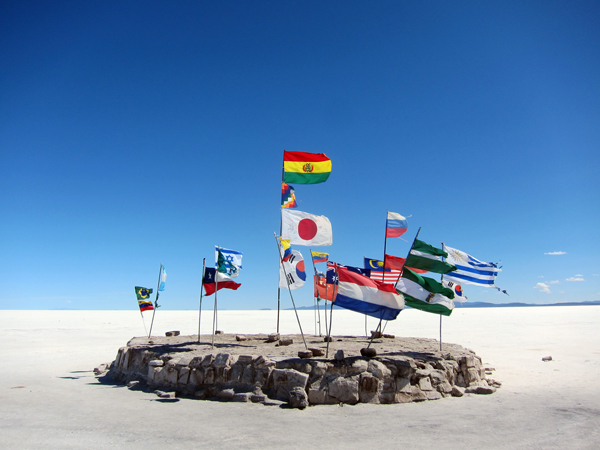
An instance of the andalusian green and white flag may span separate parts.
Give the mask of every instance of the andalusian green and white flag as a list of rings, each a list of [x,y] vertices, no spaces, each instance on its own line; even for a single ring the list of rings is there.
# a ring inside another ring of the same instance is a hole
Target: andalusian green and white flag
[[[443,261],[442,257],[448,258],[448,253],[438,248],[432,246],[420,240],[415,240],[408,257],[405,263],[405,267],[409,267],[428,271],[443,274],[457,270],[456,266],[450,264]]]
[[[402,277],[398,279],[396,286],[396,290],[404,296],[406,306],[408,306],[428,312],[449,316],[454,308],[454,304],[452,300],[454,297],[454,292],[432,278],[424,277],[405,267],[403,271]]]

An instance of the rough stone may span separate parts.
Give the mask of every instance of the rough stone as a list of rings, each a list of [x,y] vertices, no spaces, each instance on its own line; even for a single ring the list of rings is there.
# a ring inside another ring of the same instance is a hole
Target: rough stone
[[[359,401],[359,385],[357,379],[351,378],[338,377],[329,383],[329,387],[328,392],[329,396],[334,398],[340,402],[354,404]]]
[[[334,358],[337,361],[343,361],[345,357],[344,355],[344,351],[341,349],[336,351]]]
[[[233,389],[224,389],[217,394],[216,397],[221,400],[232,400],[234,397],[235,393]]]
[[[465,392],[471,394],[481,394],[485,395],[494,393],[497,389],[495,387],[487,386],[472,386],[474,387],[470,387],[466,388]]]
[[[215,358],[213,365],[216,368],[222,368],[226,367],[229,363],[231,359],[231,355],[227,353],[219,353]]]
[[[246,336],[242,335],[236,335],[236,341],[240,342],[245,341],[249,340],[248,339]]]
[[[313,352],[310,350],[306,351],[299,351],[298,354],[299,358],[305,359],[312,358],[313,356]]]
[[[299,387],[295,387],[290,390],[289,395],[289,403],[290,407],[300,409],[305,409],[308,405],[308,397],[306,392],[304,388]]]
[[[369,362],[368,371],[378,378],[382,379],[391,376],[391,370],[385,366],[382,362],[375,360],[370,360]]]
[[[263,403],[267,399],[266,395],[262,394],[252,394],[250,397],[251,402],[256,403]]]
[[[249,402],[252,395],[251,393],[235,393],[232,398],[232,401],[239,402]]]
[[[149,361],[148,366],[153,367],[160,367],[164,366],[164,361],[160,360],[151,360],[153,361]]]
[[[309,376],[307,374],[291,369],[274,369],[272,373],[273,387],[275,391],[276,398],[287,401],[289,400],[289,392],[295,387],[300,387],[305,389],[308,381]]]
[[[314,354],[312,355],[316,357],[320,356],[324,356],[325,352],[323,349],[313,347],[309,347],[308,350],[309,350]]]
[[[288,346],[293,344],[294,343],[293,339],[289,338],[282,338],[284,339],[279,339],[279,346]]]
[[[361,348],[360,352],[362,356],[369,358],[373,358],[377,356],[377,352],[375,348]]]
[[[178,336],[180,335],[180,331],[169,331],[165,333],[165,336],[169,337],[174,336]]]
[[[451,395],[454,397],[461,397],[463,396],[465,392],[465,388],[459,387],[461,386],[453,385],[451,391]]]
[[[269,334],[267,340],[267,342],[276,342],[280,339],[280,335],[279,333],[275,333],[273,334]]]
[[[542,357],[542,361],[546,362],[548,361],[552,361],[552,356],[544,356],[546,357]]]

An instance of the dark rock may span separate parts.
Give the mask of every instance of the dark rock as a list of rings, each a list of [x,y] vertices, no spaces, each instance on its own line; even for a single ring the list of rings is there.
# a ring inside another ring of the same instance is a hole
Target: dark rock
[[[377,353],[375,348],[362,348],[360,351],[360,352],[363,357],[372,358],[377,356]]]
[[[335,353],[334,359],[338,361],[343,361],[345,357],[344,353],[345,352],[341,349]]]
[[[275,342],[279,340],[280,339],[280,335],[279,333],[275,333],[273,334],[269,334],[267,340],[267,342]]]
[[[308,397],[304,388],[299,387],[295,387],[290,390],[289,395],[289,403],[290,407],[300,409],[305,409],[308,405]]]
[[[294,339],[290,338],[279,339],[279,346],[288,346],[293,344],[293,340]]]
[[[546,361],[552,361],[552,357],[550,356],[546,356],[542,358],[542,361],[548,362]]]
[[[315,347],[307,349],[310,350],[313,354],[313,356],[322,356],[325,354],[324,350],[319,348],[313,348]]]
[[[169,337],[174,336],[178,336],[180,335],[180,331],[169,331],[165,333],[165,336]]]
[[[305,359],[314,357],[313,356],[313,352],[310,350],[306,351],[299,351],[298,354],[299,358]]]
[[[242,341],[246,341],[249,339],[246,336],[242,335],[236,335],[236,341],[240,342]]]

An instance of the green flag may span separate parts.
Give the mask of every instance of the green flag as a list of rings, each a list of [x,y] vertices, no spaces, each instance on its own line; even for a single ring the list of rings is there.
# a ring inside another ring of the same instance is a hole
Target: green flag
[[[407,306],[429,312],[449,316],[454,308],[454,304],[452,300],[454,297],[454,293],[451,289],[445,288],[442,284],[431,278],[424,277],[405,267],[402,276],[398,281],[396,285],[397,291],[403,295]]]
[[[432,246],[420,240],[415,240],[408,257],[405,263],[405,267],[420,269],[436,273],[445,274],[457,270],[456,266],[450,264],[443,261],[441,257],[448,257],[447,253],[441,249]]]
[[[150,289],[142,287],[136,286],[135,291],[137,298],[138,302],[140,300],[147,300],[150,296],[150,295],[153,291],[153,289]]]

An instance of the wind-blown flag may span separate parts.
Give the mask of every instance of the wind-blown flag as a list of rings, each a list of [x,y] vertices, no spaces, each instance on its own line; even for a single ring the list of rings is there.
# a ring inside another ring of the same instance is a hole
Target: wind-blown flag
[[[152,289],[136,286],[135,291],[140,311],[154,310],[153,304],[149,299],[150,295],[153,291]]]
[[[296,210],[285,209],[281,208],[282,228],[282,239],[289,239],[291,244],[307,246],[328,246],[332,245],[332,229],[330,221],[327,217],[314,215]]]
[[[335,299],[335,304],[350,310],[368,315],[377,318],[385,320],[394,320],[404,307],[404,302],[402,296],[397,293],[394,287],[388,284],[378,282],[338,264],[337,271],[337,282],[338,290]]]
[[[453,291],[455,296],[454,300],[462,303],[463,302],[467,301],[467,297],[464,294],[464,290],[463,290],[461,285],[453,281],[448,280],[444,279],[443,281],[442,279],[442,285],[447,288],[452,290]]]
[[[318,298],[330,301],[334,301],[336,291],[337,289],[337,285],[327,284],[327,279],[325,275],[320,275],[316,274],[318,275],[314,275],[314,290],[315,288],[314,296]]]
[[[158,291],[164,291],[165,289],[165,285],[167,277],[167,274],[164,265],[161,265],[162,270],[161,271],[159,289],[158,287]]]
[[[224,288],[229,289],[236,290],[242,285],[234,281],[227,275],[223,273],[217,271],[217,269],[215,268],[206,267],[203,280],[203,284],[205,291],[205,295],[209,296],[213,294],[217,289],[220,290]]]
[[[222,273],[225,273],[235,279],[239,274],[239,270],[242,269],[242,259],[243,253],[233,250],[222,248],[215,246],[215,260],[216,262],[215,267],[217,267],[218,271]]]
[[[315,153],[288,151],[284,151],[284,182],[288,183],[305,184],[314,184],[323,182],[327,180],[331,172],[331,161],[324,153]]]
[[[291,257],[292,253],[291,247],[289,239],[283,239],[281,237],[277,238],[279,239],[281,243],[281,247],[283,248],[282,261],[285,262]]]
[[[306,280],[306,276],[304,259],[300,252],[296,250],[291,250],[291,256],[280,264],[279,288],[288,288],[292,290],[298,289],[302,287]]]
[[[383,261],[368,258],[364,257],[364,265],[365,269],[370,269],[370,278],[376,281],[394,285],[398,279],[401,273],[401,269],[392,269],[388,267],[384,269],[384,265]],[[384,276],[384,271],[385,273],[385,279]]]
[[[445,276],[444,278],[464,284],[473,284],[481,286],[497,288],[494,284],[496,278],[501,269],[498,268],[497,264],[491,263],[484,263],[460,250],[448,247],[444,245],[443,248],[448,252],[447,262],[456,266],[457,270]]]
[[[319,252],[315,252],[311,250],[311,254],[313,263],[316,263],[327,262],[329,254],[327,253]]]
[[[396,289],[404,295],[404,300],[407,306],[428,312],[449,316],[454,308],[454,304],[452,300],[454,297],[454,292],[432,278],[422,276],[405,267],[402,276],[396,285]]]
[[[414,243],[405,264],[408,267],[443,274],[456,270],[456,266],[443,261],[442,257],[448,257],[448,253],[447,253],[441,249],[434,247],[422,241],[415,239]]]
[[[400,214],[388,211],[387,215],[386,226],[386,238],[392,238],[399,237],[407,231],[408,224],[406,218]]]
[[[296,200],[293,187],[286,183],[282,183],[282,193],[281,208],[296,208],[297,206]]]

